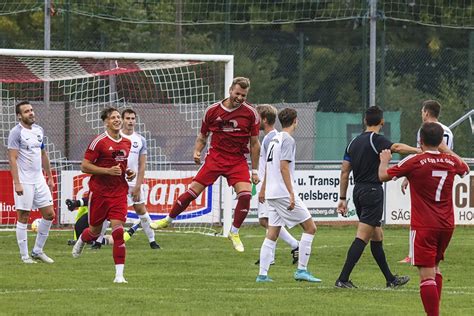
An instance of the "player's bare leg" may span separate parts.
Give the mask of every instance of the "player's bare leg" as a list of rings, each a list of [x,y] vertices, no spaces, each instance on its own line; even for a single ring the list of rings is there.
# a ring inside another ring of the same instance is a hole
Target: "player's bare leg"
[[[298,266],[296,271],[294,275],[295,280],[300,281],[317,282],[321,282],[321,279],[314,277],[307,269],[312,249],[312,244],[316,230],[316,226],[312,218],[307,219],[307,220],[300,224],[304,231],[300,240],[299,246],[300,250],[300,255],[298,261]]]
[[[78,237],[76,242],[72,250],[72,255],[74,258],[78,258],[82,253],[84,247],[86,243],[91,243],[96,240],[100,236],[102,229],[103,225],[101,224],[96,226],[89,225],[89,227],[85,229],[79,237]]]
[[[36,238],[35,244],[32,251],[31,256],[34,259],[39,260],[45,263],[54,263],[54,260],[49,257],[44,253],[43,249],[49,234],[50,229],[55,216],[53,205],[50,205],[39,209],[41,214],[42,214],[42,218],[38,226],[38,230]]]
[[[168,227],[178,215],[182,213],[189,205],[192,201],[196,199],[204,190],[205,186],[195,181],[193,181],[186,192],[180,195],[173,205],[171,212],[164,218],[160,220],[154,222],[150,224],[150,227],[154,229],[160,229]]]

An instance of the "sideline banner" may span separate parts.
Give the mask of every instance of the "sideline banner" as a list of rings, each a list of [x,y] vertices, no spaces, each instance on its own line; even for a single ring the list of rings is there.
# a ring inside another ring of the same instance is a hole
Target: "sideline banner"
[[[174,202],[180,194],[184,193],[188,186],[189,186],[196,171],[147,171],[145,174],[146,204],[147,210],[153,220],[159,219],[165,217],[171,209]],[[215,223],[220,221],[220,214],[219,203],[217,203],[219,190],[217,185],[213,185],[208,187],[197,199],[192,202],[185,212],[182,213],[177,219],[178,222],[186,222]],[[75,220],[76,211],[72,212],[68,211],[64,201],[68,198],[73,199],[78,199],[86,196],[89,190],[89,185],[90,175],[77,171],[62,171],[61,209],[64,210],[61,214],[61,224],[73,224]],[[133,206],[128,208],[128,218],[132,221],[138,217],[133,210]]]
[[[463,179],[456,175],[453,190],[453,198],[455,222],[456,224],[469,225],[474,225],[474,171],[471,171],[469,175],[466,175]],[[385,194],[386,198],[386,224],[410,224],[410,197],[408,192],[407,195],[403,195],[400,189],[403,179],[399,179],[396,181],[387,182]]]

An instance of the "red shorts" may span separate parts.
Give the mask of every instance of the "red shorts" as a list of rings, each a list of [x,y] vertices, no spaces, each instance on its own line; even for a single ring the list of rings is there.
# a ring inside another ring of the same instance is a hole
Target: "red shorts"
[[[193,180],[205,186],[209,186],[215,182],[219,176],[225,176],[229,186],[232,186],[239,182],[243,182],[250,183],[250,174],[247,162],[244,156],[240,157],[230,156],[226,156],[214,151],[206,156],[204,163],[200,168]]]
[[[119,220],[125,222],[127,214],[127,197],[126,195],[114,197],[107,197],[94,195],[92,191],[89,194],[89,225],[93,226],[97,226],[101,225],[106,220],[112,220],[110,219]]]
[[[413,247],[412,263],[414,266],[431,267],[437,266],[440,261],[444,259],[444,254],[450,242],[454,229],[452,230],[411,230],[411,238],[410,247]]]

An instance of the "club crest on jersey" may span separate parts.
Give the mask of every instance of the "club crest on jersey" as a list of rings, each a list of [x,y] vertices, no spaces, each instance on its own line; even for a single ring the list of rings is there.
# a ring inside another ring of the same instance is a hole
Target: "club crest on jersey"
[[[139,144],[138,146],[138,142],[133,142],[132,146],[135,148],[138,148]]]
[[[225,132],[229,132],[240,131],[240,128],[238,128],[238,122],[235,120],[221,120],[223,121],[219,121],[219,127]]]
[[[125,161],[127,158],[127,154],[125,150],[121,149],[120,150],[116,150],[112,152],[112,157],[117,161]]]
[[[38,142],[42,142],[42,136],[41,135],[37,135],[37,138]]]

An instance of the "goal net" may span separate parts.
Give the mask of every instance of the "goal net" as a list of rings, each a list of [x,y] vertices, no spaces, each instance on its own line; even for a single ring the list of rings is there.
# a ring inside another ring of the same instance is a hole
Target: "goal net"
[[[13,227],[16,221],[14,207],[12,182],[10,176],[6,146],[9,132],[18,122],[15,112],[15,104],[26,99],[33,105],[36,117],[36,123],[44,128],[46,148],[50,158],[55,180],[55,188],[53,193],[57,224],[73,224],[76,213],[69,211],[64,203],[65,199],[78,199],[87,194],[89,177],[78,170],[87,146],[96,135],[105,130],[99,113],[106,107],[112,106],[120,110],[131,108],[137,112],[137,131],[145,137],[148,149],[145,185],[147,193],[147,208],[153,220],[162,218],[169,212],[176,197],[185,191],[198,167],[191,164],[194,144],[204,109],[212,103],[225,97],[233,75],[233,57],[225,55],[191,55],[48,51],[14,50],[0,49],[0,90],[1,96],[0,135],[4,149],[1,155],[3,179],[1,185],[2,199],[0,221],[3,227]],[[174,229],[185,232],[213,233],[222,220],[219,182],[206,190],[175,222]],[[130,207],[128,217],[132,222],[137,216]],[[38,211],[32,210],[30,221],[40,216]]]

